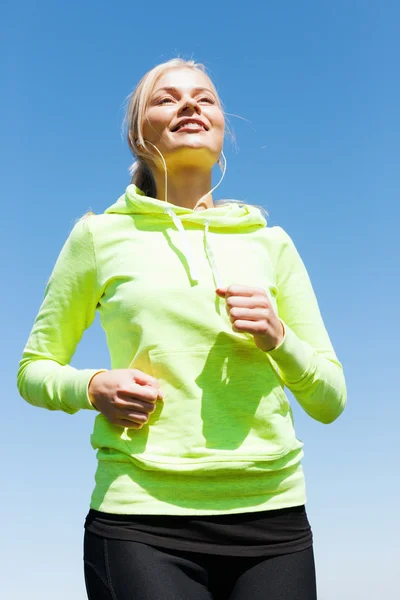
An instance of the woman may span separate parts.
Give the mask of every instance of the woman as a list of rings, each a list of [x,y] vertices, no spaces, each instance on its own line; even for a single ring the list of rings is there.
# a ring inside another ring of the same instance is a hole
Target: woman
[[[280,227],[268,227],[260,209],[233,201],[214,206],[211,191],[211,170],[218,161],[223,167],[224,114],[215,88],[201,65],[176,59],[158,66],[146,74],[130,98],[127,115],[128,143],[137,160],[132,182],[122,197],[102,215],[90,215],[76,224],[58,258],[21,361],[18,379],[20,394],[31,404],[72,413],[84,408],[98,411],[91,443],[97,451],[98,464],[95,487],[85,526],[84,560],[87,591],[90,600],[156,599],[313,600],[316,596],[311,529],[306,516],[302,443],[296,439],[290,405],[283,390],[286,386],[309,415],[325,424],[335,420],[347,401],[343,373],[326,332],[307,273],[291,239]],[[68,365],[85,329],[92,324],[97,309],[106,333],[112,369],[77,370]]]

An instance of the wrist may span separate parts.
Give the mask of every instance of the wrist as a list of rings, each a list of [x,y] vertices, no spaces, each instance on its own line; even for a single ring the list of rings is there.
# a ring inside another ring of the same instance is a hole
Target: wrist
[[[93,393],[93,388],[92,383],[96,376],[100,374],[101,373],[107,372],[107,369],[101,369],[94,373],[91,377],[88,383],[87,388],[87,397],[90,404],[97,410],[95,403],[95,399]]]
[[[286,333],[285,327],[282,321],[279,319],[281,334],[276,344],[270,351],[275,350],[280,347],[283,343],[285,339]]]
[[[280,335],[274,339],[271,335],[254,335],[254,339],[256,344],[258,348],[265,352],[271,352],[275,350],[281,346],[284,342],[286,335],[285,329],[283,323],[279,319],[280,327]]]

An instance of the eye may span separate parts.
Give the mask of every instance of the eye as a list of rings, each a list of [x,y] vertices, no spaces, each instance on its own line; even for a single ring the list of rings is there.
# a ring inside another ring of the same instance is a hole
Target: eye
[[[203,97],[198,101],[202,102],[211,103],[209,104],[214,104],[214,100],[212,98],[208,97]]]
[[[170,97],[166,97],[161,99],[157,102],[158,105],[165,104],[171,102],[173,102],[173,99]]]

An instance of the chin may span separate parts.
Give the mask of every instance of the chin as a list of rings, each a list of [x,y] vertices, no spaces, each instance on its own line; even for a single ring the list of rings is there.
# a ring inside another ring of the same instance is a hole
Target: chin
[[[222,152],[217,150],[216,149],[204,144],[204,140],[182,140],[181,144],[174,144],[173,146],[165,147],[165,149],[161,148],[160,149],[164,156],[170,160],[174,160],[183,156],[190,156],[197,157],[201,160],[207,157],[208,161],[212,158],[216,157],[216,161]]]
[[[211,151],[209,144],[206,144],[204,138],[192,136],[193,137],[187,136],[183,139],[179,141],[181,142],[174,145],[175,149],[185,148],[202,149],[209,152]]]
[[[220,150],[219,152],[199,142],[193,140],[168,149],[166,153],[168,157],[168,162],[174,162],[186,163],[191,166],[198,165],[210,165],[210,169],[218,161],[220,154]]]

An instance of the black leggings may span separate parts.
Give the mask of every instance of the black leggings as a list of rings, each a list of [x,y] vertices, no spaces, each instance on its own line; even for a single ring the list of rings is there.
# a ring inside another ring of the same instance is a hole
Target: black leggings
[[[85,581],[89,600],[317,600],[316,590],[314,560],[312,547],[302,551],[270,558],[260,557],[256,558],[228,557],[161,549],[137,542],[106,539],[85,531],[84,552]]]

